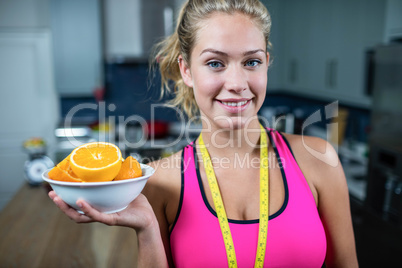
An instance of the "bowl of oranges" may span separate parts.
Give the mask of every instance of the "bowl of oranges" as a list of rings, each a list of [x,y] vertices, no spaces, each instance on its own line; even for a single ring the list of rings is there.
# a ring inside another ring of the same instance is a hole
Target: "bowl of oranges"
[[[114,144],[105,142],[93,142],[84,144],[74,149],[69,156],[68,156],[54,167],[44,172],[42,176],[45,181],[49,183],[52,188],[61,199],[79,212],[82,213],[76,203],[78,199],[83,199],[93,207],[98,210],[104,213],[112,213],[120,211],[126,208],[141,192],[150,176],[154,173],[154,169],[150,166],[139,163],[136,159],[130,156],[125,159],[123,159],[120,149]]]

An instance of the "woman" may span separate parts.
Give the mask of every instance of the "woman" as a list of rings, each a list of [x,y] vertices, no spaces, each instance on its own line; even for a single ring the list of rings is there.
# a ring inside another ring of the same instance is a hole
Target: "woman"
[[[264,267],[321,267],[325,259],[326,267],[358,267],[357,262],[346,181],[340,163],[335,167],[325,164],[338,159],[335,151],[323,140],[311,137],[304,137],[304,143],[300,136],[279,133],[273,130],[261,128],[257,114],[263,103],[266,93],[269,54],[267,50],[269,43],[270,17],[265,7],[257,0],[189,0],[182,8],[175,33],[160,44],[157,56],[164,86],[168,88],[171,79],[175,84],[173,104],[183,109],[189,116],[200,115],[203,129],[199,138],[174,155],[151,164],[157,169],[141,195],[122,212],[105,215],[95,210],[82,200],[77,202],[85,214],[78,214],[51,191],[49,195],[65,214],[77,222],[102,222],[109,225],[127,226],[136,229],[139,245],[139,267],[236,267]],[[319,152],[325,152],[322,159],[316,158],[306,150],[305,145]]]

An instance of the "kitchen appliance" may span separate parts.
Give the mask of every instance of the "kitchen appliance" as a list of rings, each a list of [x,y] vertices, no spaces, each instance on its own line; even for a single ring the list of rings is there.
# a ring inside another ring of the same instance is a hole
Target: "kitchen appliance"
[[[371,120],[371,130],[369,138],[370,149],[366,205],[371,210],[380,215],[386,220],[402,226],[402,125],[399,120],[402,116],[402,44],[391,44],[379,46],[374,49],[374,56],[373,101]]]
[[[42,138],[33,138],[26,140],[23,144],[24,151],[28,154],[29,158],[24,164],[24,168],[25,178],[29,184],[29,185],[34,186],[40,185],[43,181],[42,177],[42,173],[48,169],[54,166],[53,162],[46,154],[46,144]]]
[[[59,125],[54,132],[56,139],[57,137],[55,152],[55,160],[56,164],[60,162],[70,154],[76,147],[85,143],[97,141],[92,137],[91,129],[87,126],[80,125],[68,126]]]

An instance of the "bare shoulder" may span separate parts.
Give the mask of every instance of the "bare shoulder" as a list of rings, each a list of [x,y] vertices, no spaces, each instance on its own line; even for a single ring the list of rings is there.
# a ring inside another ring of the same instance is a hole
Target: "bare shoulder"
[[[346,185],[346,181],[341,164],[339,160],[337,152],[333,146],[327,141],[320,138],[302,135],[284,134],[294,154],[296,160],[305,177],[309,184],[312,191],[316,198],[318,204],[318,196],[331,189],[340,188],[344,189]]]
[[[146,197],[152,201],[158,200],[164,203],[171,199],[175,196],[180,194],[181,180],[181,160],[182,150],[170,156],[153,162],[148,163],[148,165],[154,168],[155,172],[149,179],[143,192]]]
[[[340,163],[339,161],[337,153],[333,146],[327,141],[323,139],[316,137],[302,135],[284,134],[284,135],[288,141],[294,153],[296,158],[302,158],[306,161],[311,164],[318,164],[320,168],[327,169],[329,165],[333,167]]]
[[[151,177],[164,177],[168,176],[168,177],[176,175],[180,175],[181,163],[182,150],[180,150],[180,151],[173,154],[168,157],[166,157],[149,163],[147,164],[155,169],[155,174]]]
[[[166,185],[167,187],[174,183],[178,181],[180,184],[181,172],[181,160],[182,150],[170,156],[156,161],[154,161],[147,164],[155,169],[155,173],[150,178],[148,183],[151,185],[160,187]]]

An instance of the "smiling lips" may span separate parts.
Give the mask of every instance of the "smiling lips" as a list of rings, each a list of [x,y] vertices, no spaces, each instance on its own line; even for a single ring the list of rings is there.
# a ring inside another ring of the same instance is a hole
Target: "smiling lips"
[[[248,101],[232,102],[228,102],[222,101],[222,104],[229,106],[235,107],[239,107],[242,106],[248,102]]]
[[[237,113],[242,111],[246,109],[251,100],[252,99],[240,99],[238,100],[218,100],[218,104],[219,102],[221,106],[231,113]]]

